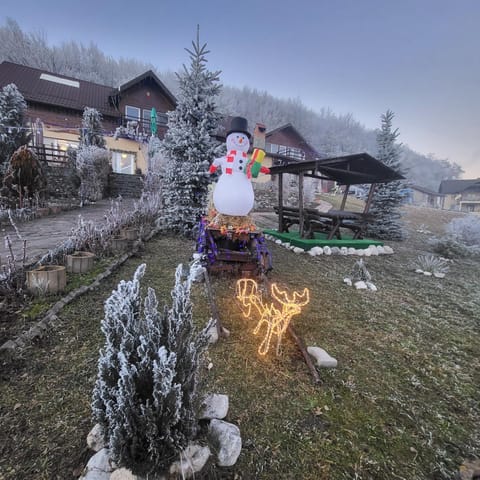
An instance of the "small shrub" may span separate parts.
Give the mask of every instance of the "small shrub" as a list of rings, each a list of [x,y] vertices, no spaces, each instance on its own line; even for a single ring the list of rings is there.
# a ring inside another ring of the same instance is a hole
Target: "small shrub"
[[[76,164],[78,172],[80,177],[81,183],[79,192],[82,203],[86,201],[96,201],[103,198],[108,186],[108,176],[111,170],[110,163],[110,152],[102,148],[94,146],[86,146],[79,148],[77,153]]]
[[[363,259],[359,259],[361,260],[356,261],[353,268],[351,275],[350,273],[350,278],[351,278],[353,282],[360,281],[368,282],[371,281],[371,275],[368,271],[365,264],[364,265]]]
[[[140,282],[146,269],[144,264],[137,268],[132,281],[121,281],[118,287],[106,301],[104,318],[101,326],[106,341],[98,362],[98,374],[93,394],[92,409],[95,420],[101,424],[113,459],[120,466],[124,466],[141,475],[165,470],[197,432],[197,392],[200,358],[207,345],[206,330],[194,336],[190,298],[190,280],[182,281],[182,266],[177,267],[172,295],[172,307],[159,312],[155,292],[150,287],[143,303],[140,293]]]
[[[421,270],[425,272],[429,272],[435,274],[445,274],[449,269],[447,262],[445,259],[429,254],[425,255],[420,255],[418,256],[415,264],[415,268]]]

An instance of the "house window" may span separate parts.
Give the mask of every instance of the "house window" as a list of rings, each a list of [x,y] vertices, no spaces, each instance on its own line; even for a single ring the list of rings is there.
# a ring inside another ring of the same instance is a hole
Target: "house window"
[[[126,105],[125,110],[125,115],[128,121],[129,120],[140,120],[140,108],[135,107]]]
[[[129,174],[133,174],[135,170],[135,154],[126,152],[121,152],[113,151],[112,154],[112,168],[115,173]]]

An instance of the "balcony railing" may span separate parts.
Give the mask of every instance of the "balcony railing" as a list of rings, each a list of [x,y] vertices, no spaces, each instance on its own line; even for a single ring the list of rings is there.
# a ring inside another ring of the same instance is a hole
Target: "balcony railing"
[[[34,152],[37,156],[40,161],[45,164],[49,166],[56,166],[58,167],[67,166],[69,162],[67,151],[57,148],[51,147],[47,147],[43,145],[39,145],[35,146],[29,146]]]
[[[134,138],[149,137],[151,134],[151,122],[149,118],[149,120],[139,119],[135,117],[122,116],[120,120],[120,129],[119,136],[123,137]],[[162,127],[166,127],[168,118],[166,114],[161,113],[157,113],[157,126],[161,128]]]

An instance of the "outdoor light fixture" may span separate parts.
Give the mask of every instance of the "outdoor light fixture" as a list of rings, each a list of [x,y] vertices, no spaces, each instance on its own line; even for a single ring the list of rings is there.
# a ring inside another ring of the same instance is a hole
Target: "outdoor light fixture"
[[[253,332],[257,335],[264,323],[267,327],[266,334],[258,349],[259,355],[266,355],[269,349],[273,334],[277,336],[277,341],[276,354],[279,354],[282,338],[293,316],[297,315],[301,312],[301,308],[309,303],[309,291],[306,287],[302,293],[294,292],[291,297],[286,291],[280,290],[275,283],[271,284],[271,295],[276,302],[267,304],[263,302],[262,295],[258,290],[258,285],[256,281],[252,279],[239,279],[236,285],[236,298],[241,304],[243,311],[243,317],[249,318],[252,312],[252,306],[258,313],[260,318]]]

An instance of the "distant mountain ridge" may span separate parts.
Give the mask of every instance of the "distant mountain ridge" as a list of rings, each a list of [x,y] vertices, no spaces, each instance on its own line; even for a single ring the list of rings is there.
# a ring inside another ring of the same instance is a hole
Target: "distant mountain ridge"
[[[252,127],[256,122],[263,122],[269,131],[284,124],[291,123],[322,155],[333,156],[350,153],[366,152],[376,156],[376,131],[367,129],[350,114],[339,115],[323,107],[318,113],[304,105],[300,99],[278,99],[267,93],[249,87],[239,88],[224,86],[218,100],[218,108],[223,114],[245,116]],[[5,60],[88,81],[116,87],[150,69],[154,70],[173,93],[177,92],[176,76],[172,71],[158,72],[152,65],[132,59],[115,59],[106,55],[94,44],[87,47],[75,42],[66,42],[58,46],[50,46],[43,34],[24,33],[14,19],[7,19],[6,24],[0,27],[0,61]],[[463,171],[460,166],[445,159],[437,159],[417,153],[406,146],[402,146],[402,166],[406,177],[413,183],[437,191],[442,180],[455,179],[460,177]],[[383,112],[378,112],[379,124],[380,116]]]

